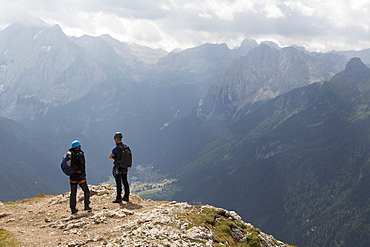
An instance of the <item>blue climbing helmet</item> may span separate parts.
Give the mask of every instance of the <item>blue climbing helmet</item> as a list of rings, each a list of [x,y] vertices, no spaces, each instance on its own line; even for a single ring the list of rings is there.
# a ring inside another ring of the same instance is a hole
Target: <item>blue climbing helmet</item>
[[[71,144],[72,148],[77,148],[75,147],[81,146],[81,142],[77,140],[74,140]]]

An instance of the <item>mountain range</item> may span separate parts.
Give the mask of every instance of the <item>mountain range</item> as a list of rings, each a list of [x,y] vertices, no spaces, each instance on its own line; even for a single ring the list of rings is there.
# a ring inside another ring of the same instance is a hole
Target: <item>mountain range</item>
[[[370,184],[369,136],[370,70],[357,58],[352,58],[343,71],[328,80],[292,90],[265,102],[252,110],[246,109],[241,113],[239,118],[231,123],[198,152],[183,168],[177,184],[179,188],[172,199],[208,203],[234,209],[239,213],[267,231],[300,246],[365,246],[369,243],[370,195],[368,188]],[[194,136],[203,133],[194,127],[187,135]],[[184,149],[181,145],[179,153]],[[207,124],[207,129],[213,126]]]
[[[369,73],[367,67],[359,58],[349,59],[354,54],[367,63],[367,50],[320,53],[310,52],[295,46],[282,48],[270,42],[261,42],[245,39],[238,48],[230,49],[224,44],[206,44],[182,51],[169,52],[120,42],[107,35],[99,36],[67,37],[58,26],[28,26],[13,24],[0,32],[0,125],[2,154],[0,158],[1,174],[1,200],[15,200],[43,193],[59,193],[68,189],[68,180],[59,168],[61,157],[75,138],[82,141],[88,164],[88,182],[94,184],[109,180],[111,163],[107,157],[114,145],[113,136],[116,131],[122,131],[134,154],[134,164],[149,164],[165,176],[177,179],[172,192],[162,199],[207,203],[237,211],[242,217],[287,242],[301,246],[366,246],[369,242],[369,196],[367,192],[369,173],[367,134]]]

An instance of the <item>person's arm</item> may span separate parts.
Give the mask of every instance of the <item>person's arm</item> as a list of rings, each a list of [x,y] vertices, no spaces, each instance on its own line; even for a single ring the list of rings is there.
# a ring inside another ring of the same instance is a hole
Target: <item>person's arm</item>
[[[114,147],[111,152],[109,156],[109,158],[114,159],[116,151],[116,147]]]

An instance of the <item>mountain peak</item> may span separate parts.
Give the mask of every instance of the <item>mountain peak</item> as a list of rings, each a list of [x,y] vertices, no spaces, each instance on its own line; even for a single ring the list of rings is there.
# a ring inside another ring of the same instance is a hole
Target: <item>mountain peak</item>
[[[52,26],[49,24],[48,24],[39,18],[29,16],[22,20],[18,20],[18,22],[16,22],[7,26],[4,30],[7,29],[13,30],[15,29],[17,30],[21,28],[22,29],[32,28],[41,29],[48,28]]]
[[[362,62],[360,58],[356,57],[352,58],[350,60],[347,64],[345,70],[340,73],[342,75],[340,76],[345,76],[355,78],[359,78],[370,77],[370,71],[368,67]]]

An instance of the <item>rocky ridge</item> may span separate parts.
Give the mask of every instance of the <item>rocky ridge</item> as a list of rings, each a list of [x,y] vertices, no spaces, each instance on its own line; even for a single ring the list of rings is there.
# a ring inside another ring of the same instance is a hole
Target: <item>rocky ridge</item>
[[[2,228],[12,232],[20,246],[166,246],[237,246],[258,246],[271,247],[276,246],[283,247],[287,245],[262,232],[251,225],[242,221],[239,215],[234,212],[207,205],[191,205],[187,203],[175,202],[154,201],[141,198],[132,193],[130,203],[115,204],[111,202],[115,196],[115,189],[109,185],[90,186],[93,212],[82,211],[83,192],[79,189],[78,193],[80,211],[76,215],[71,215],[69,209],[69,193],[51,196],[41,195],[35,198],[27,199],[17,202],[0,203],[0,224]]]

